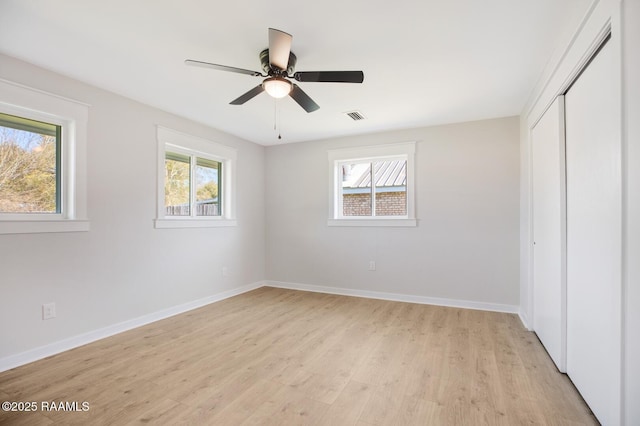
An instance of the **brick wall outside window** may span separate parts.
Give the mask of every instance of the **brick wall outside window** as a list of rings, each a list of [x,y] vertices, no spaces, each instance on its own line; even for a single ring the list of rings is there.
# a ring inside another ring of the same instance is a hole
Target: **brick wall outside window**
[[[406,192],[402,191],[396,192],[385,192],[376,194],[376,216],[403,216],[407,214],[406,207]],[[343,216],[371,216],[371,194],[343,194]]]

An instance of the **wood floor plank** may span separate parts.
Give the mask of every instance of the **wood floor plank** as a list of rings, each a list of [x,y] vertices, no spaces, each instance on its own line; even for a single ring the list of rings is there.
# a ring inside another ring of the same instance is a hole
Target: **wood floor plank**
[[[360,419],[368,424],[377,425],[392,424],[398,417],[403,399],[396,396],[403,394],[395,394],[380,386],[369,385],[372,387],[371,394],[363,411]]]
[[[429,400],[414,397],[414,396],[405,395],[403,399],[399,410],[396,424],[410,426],[437,425],[441,416],[442,406],[436,402]]]
[[[29,413],[23,412],[12,412],[10,413],[0,413],[0,425],[23,426],[42,426],[55,425],[54,421],[50,419],[38,412]]]
[[[245,424],[402,425],[519,425],[523,424],[576,425],[596,425],[596,420],[566,375],[560,374],[533,333],[526,331],[516,315],[277,289],[266,287],[86,345],[0,374],[0,398],[4,401],[88,401],[89,412],[40,411],[35,413],[0,412],[0,425],[35,425],[62,424],[75,425],[150,424],[185,425],[202,424],[231,425]]]
[[[248,419],[240,424],[244,425],[318,425],[326,413],[329,405],[312,399],[307,397],[303,394],[287,386],[280,388],[277,392],[271,395],[264,403],[260,405]]]
[[[362,420],[362,414],[365,407],[371,396],[372,391],[370,385],[353,381],[349,381],[349,383],[345,386],[336,400],[331,404],[323,418],[321,420],[320,424],[329,426],[338,425],[354,425],[360,420]]]
[[[148,424],[163,424],[172,425],[177,424],[180,417],[191,410],[191,408],[185,405],[169,399],[159,399],[156,403],[150,404],[148,409],[136,416],[130,416],[134,419],[121,424],[129,426]]]
[[[262,405],[274,394],[281,388],[281,384],[273,381],[260,379],[256,381],[252,386],[241,393],[238,397],[228,404],[218,413],[209,419],[211,424],[223,424],[238,425],[250,418],[258,408]]]

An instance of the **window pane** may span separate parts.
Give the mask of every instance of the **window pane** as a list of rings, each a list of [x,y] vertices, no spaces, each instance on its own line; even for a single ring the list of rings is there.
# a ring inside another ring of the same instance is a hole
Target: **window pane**
[[[372,216],[371,181],[371,163],[354,163],[352,164],[342,164],[342,192],[343,216]]]
[[[196,216],[218,216],[221,214],[220,201],[221,195],[219,191],[221,179],[222,164],[212,160],[197,158],[196,167]]]
[[[190,197],[190,156],[167,152],[165,156],[165,214],[168,216],[190,216],[190,207],[189,203]]]
[[[59,159],[61,126],[0,113],[0,213],[60,213],[59,192]]]
[[[407,216],[406,175],[406,160],[394,160],[392,161],[381,161],[373,163],[375,179],[375,216]]]

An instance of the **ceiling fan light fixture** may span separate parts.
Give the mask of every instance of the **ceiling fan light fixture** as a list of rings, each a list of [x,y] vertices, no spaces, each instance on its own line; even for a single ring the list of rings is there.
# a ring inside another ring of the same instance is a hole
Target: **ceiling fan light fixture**
[[[289,95],[292,89],[292,83],[285,79],[280,77],[270,77],[265,80],[262,84],[263,88],[268,94],[274,98],[279,99]]]

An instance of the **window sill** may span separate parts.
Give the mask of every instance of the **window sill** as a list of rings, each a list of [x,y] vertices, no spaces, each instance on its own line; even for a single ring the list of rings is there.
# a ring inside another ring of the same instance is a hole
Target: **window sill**
[[[328,226],[345,227],[417,227],[417,219],[358,219],[329,219],[327,224]]]
[[[154,224],[156,229],[186,228],[203,228],[226,227],[233,227],[237,226],[237,220],[225,219],[155,219]]]
[[[90,224],[89,220],[0,220],[0,234],[21,234],[44,233],[89,232]]]

